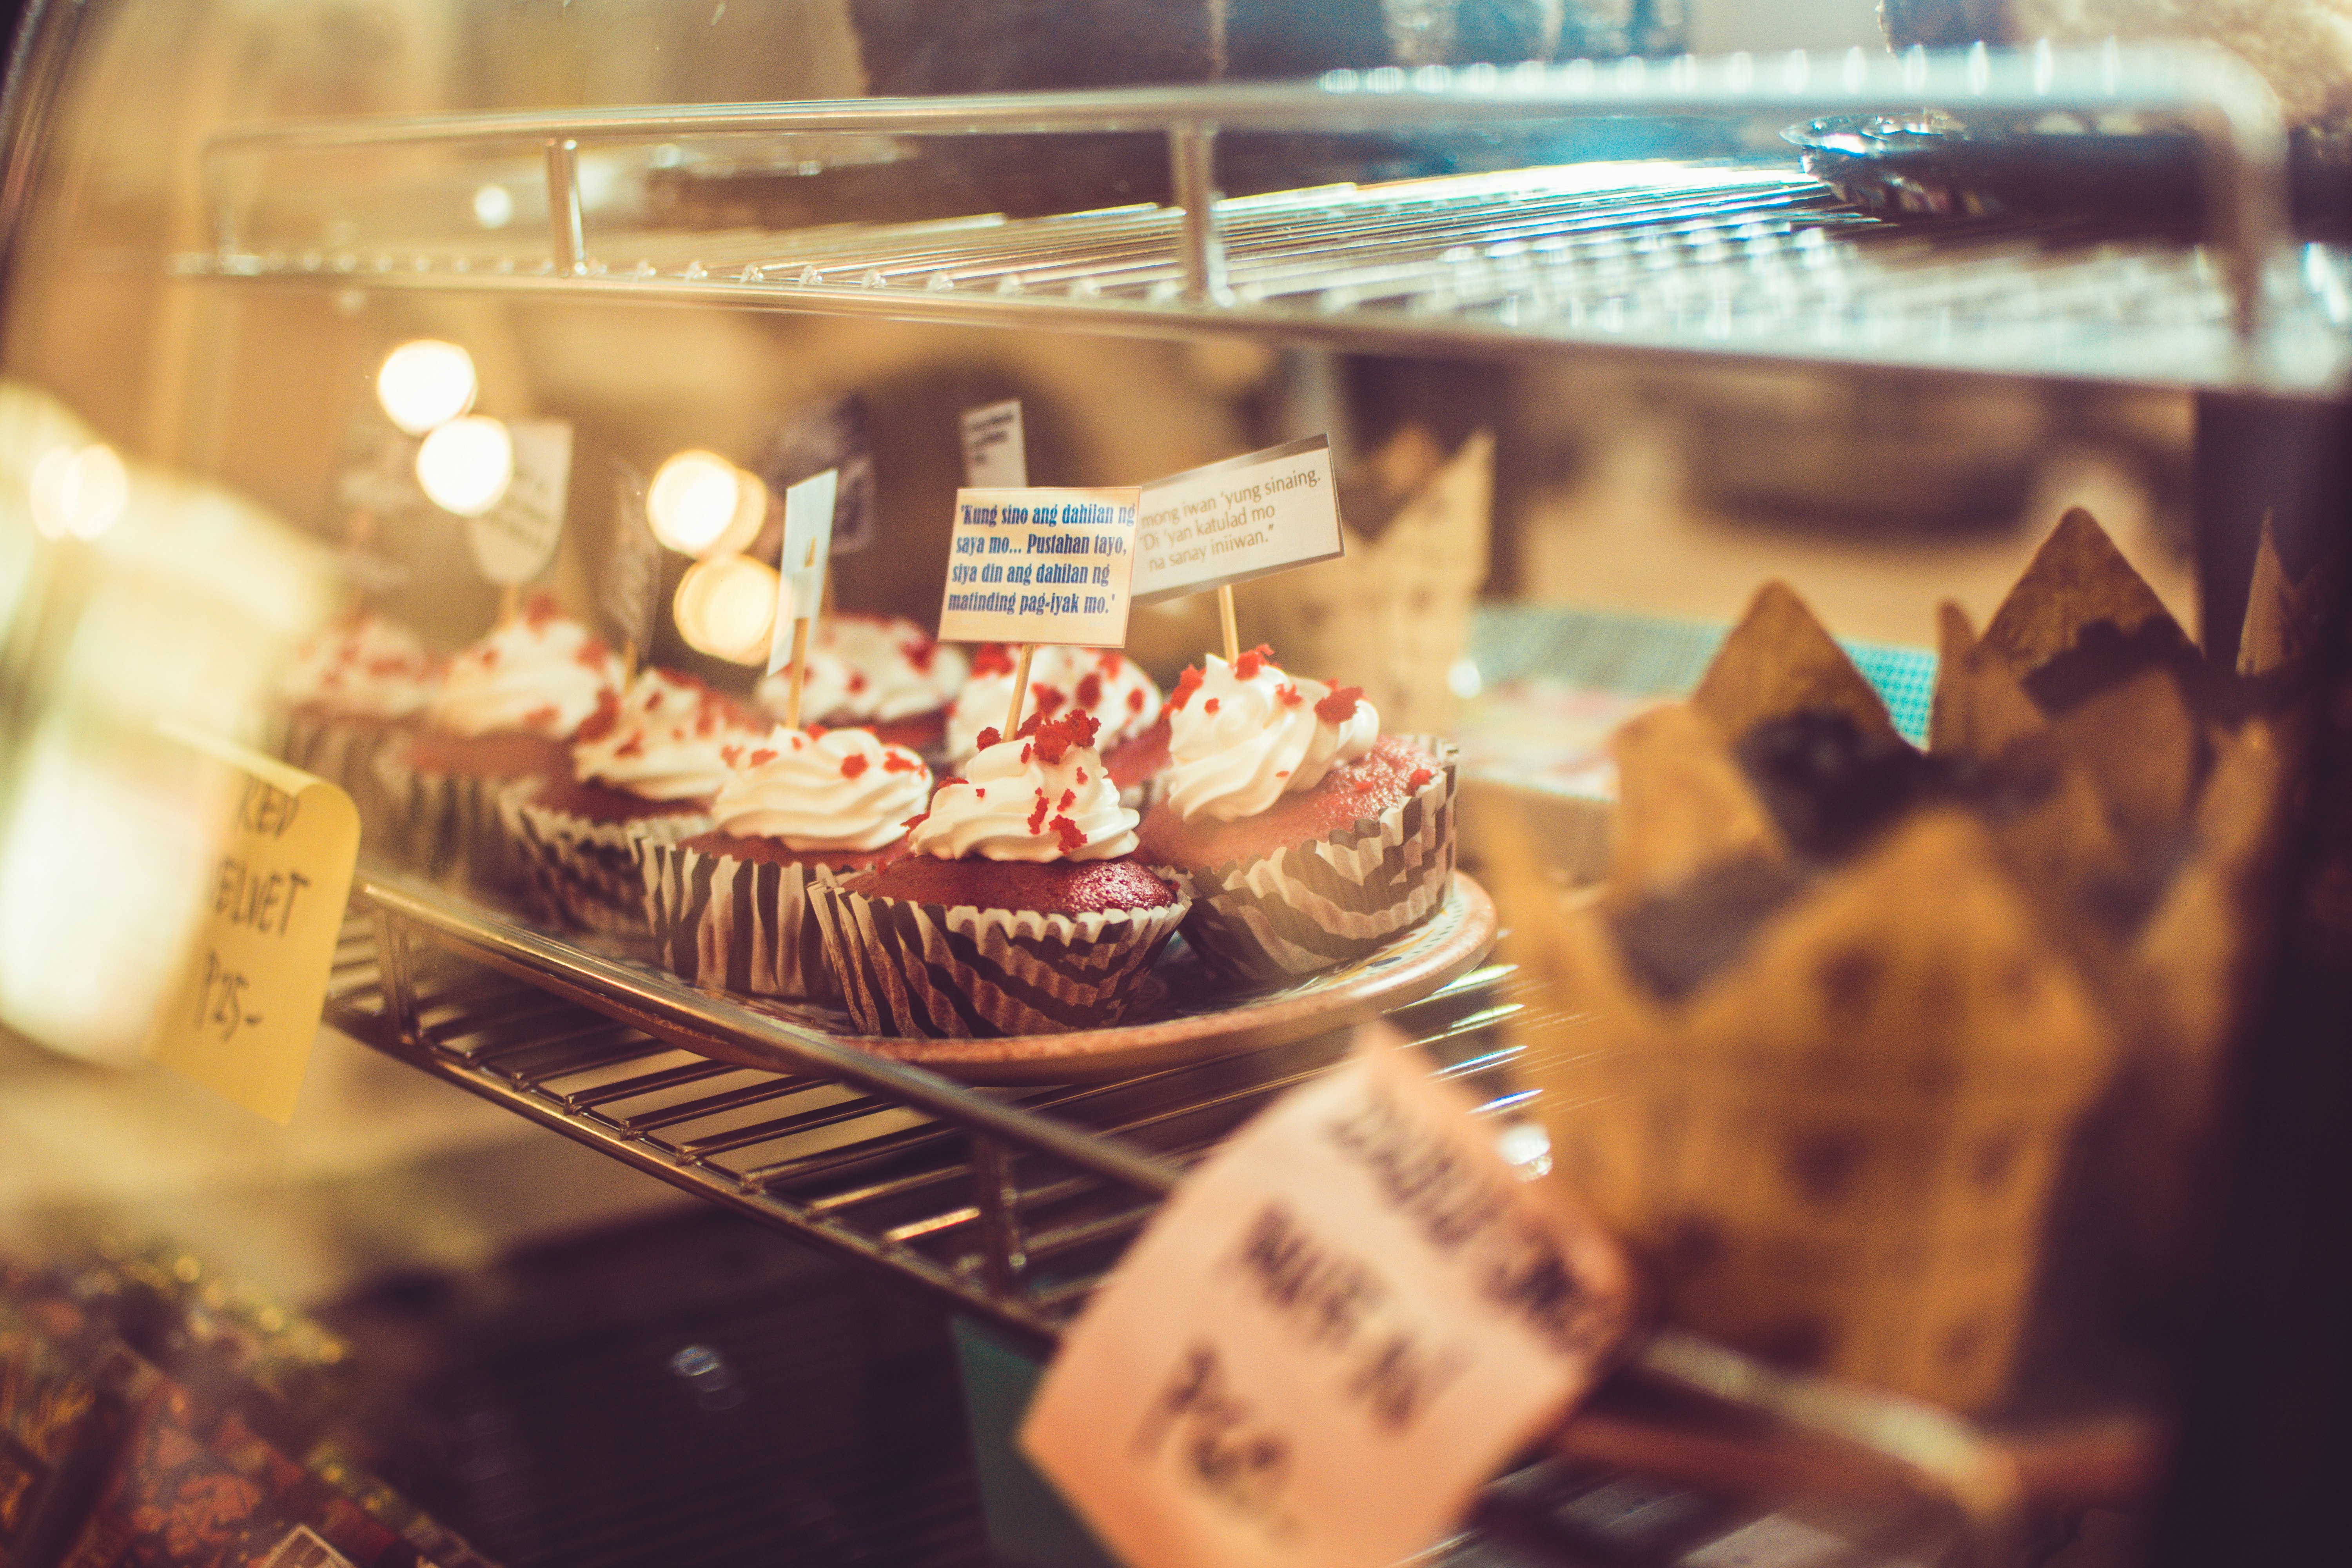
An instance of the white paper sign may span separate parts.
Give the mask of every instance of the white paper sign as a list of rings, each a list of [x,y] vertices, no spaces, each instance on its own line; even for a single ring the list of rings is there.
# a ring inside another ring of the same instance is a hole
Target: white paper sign
[[[1118,648],[1126,640],[1139,492],[1133,489],[1025,488],[959,490],[939,633],[940,641],[1050,644]]]
[[[785,514],[779,569],[778,604],[766,673],[774,674],[790,661],[794,619],[814,616],[822,603],[824,581],[830,552],[835,506],[840,476],[838,469],[828,469],[790,488],[785,493]]]
[[[1129,1568],[1383,1568],[1432,1543],[1466,1508],[1480,1483],[1591,1390],[1626,1344],[1633,1322],[1632,1277],[1620,1249],[1557,1182],[1520,1183],[1461,1089],[1433,1080],[1387,1029],[1370,1026],[1348,1064],[1276,1102],[1181,1185],[1077,1322],[1045,1376],[1019,1437],[1024,1449]]]
[[[573,432],[567,420],[513,420],[506,423],[513,451],[513,475],[503,496],[482,516],[467,520],[467,538],[476,563],[485,578],[503,585],[526,584],[540,575],[552,557],[565,521]]]
[[[961,424],[966,486],[977,489],[1017,489],[1028,486],[1021,403],[1016,399],[970,410],[961,415]]]
[[[1207,590],[1342,554],[1343,544],[1327,437],[1319,436],[1171,476],[1143,487],[1133,585],[1134,597],[1143,602]]]

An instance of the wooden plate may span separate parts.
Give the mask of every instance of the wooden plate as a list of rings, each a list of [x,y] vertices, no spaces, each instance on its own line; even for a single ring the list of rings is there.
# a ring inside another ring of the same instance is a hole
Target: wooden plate
[[[1493,900],[1474,879],[1458,871],[1441,908],[1426,921],[1367,958],[1280,989],[1241,995],[1221,994],[1189,952],[1176,952],[1154,975],[1165,994],[1143,1020],[1110,1028],[984,1039],[936,1039],[866,1037],[845,1032],[843,1014],[762,1002],[751,1005],[821,1028],[841,1042],[981,1086],[1107,1081],[1220,1055],[1280,1045],[1370,1018],[1430,994],[1475,966],[1490,952],[1498,931]]]

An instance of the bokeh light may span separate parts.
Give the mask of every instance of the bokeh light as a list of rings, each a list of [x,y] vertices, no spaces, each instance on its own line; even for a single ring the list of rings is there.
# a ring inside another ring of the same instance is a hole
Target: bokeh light
[[[706,450],[691,449],[673,455],[657,470],[647,492],[647,518],[656,538],[668,548],[688,555],[705,557],[738,553],[751,542],[766,514],[767,487],[723,458]]]
[[[416,477],[428,498],[446,510],[466,517],[478,517],[490,510],[504,495],[514,475],[514,454],[511,437],[502,422],[487,416],[467,416],[442,424],[426,436],[416,455]]]
[[[419,437],[466,413],[472,406],[478,389],[475,367],[467,352],[457,344],[436,340],[415,340],[397,346],[385,359],[376,377],[377,396],[384,412],[404,432]]]
[[[682,637],[698,651],[735,663],[757,666],[767,662],[781,584],[775,569],[742,554],[724,554],[699,561],[684,574],[673,600],[673,615]]]
[[[78,448],[57,447],[45,454],[35,466],[29,483],[31,510],[37,531],[53,540],[69,536],[86,540],[98,538],[121,519],[129,496],[128,474],[119,456],[101,443]]]

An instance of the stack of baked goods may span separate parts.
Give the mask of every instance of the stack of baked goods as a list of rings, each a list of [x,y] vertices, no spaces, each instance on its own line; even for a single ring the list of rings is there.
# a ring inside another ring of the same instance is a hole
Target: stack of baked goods
[[[1619,732],[1620,835],[1607,880],[1559,921],[1533,921],[1508,854],[1491,858],[1527,961],[1561,983],[1565,1005],[1527,1027],[1526,1069],[1550,1126],[1556,1165],[1648,1260],[1669,1317],[1762,1354],[1976,1410],[2005,1395],[2026,1339],[2053,1219],[2137,1176],[2129,1200],[2153,1234],[2180,1218],[2217,1056],[2242,1004],[2284,776],[2283,635],[2241,675],[2214,670],[2085,512],[2062,521],[1980,638],[1948,605],[1928,747],[1903,741],[1875,692],[1789,589],[1762,589],[1689,701],[1645,713]],[[2267,616],[2286,601],[2273,571]]]

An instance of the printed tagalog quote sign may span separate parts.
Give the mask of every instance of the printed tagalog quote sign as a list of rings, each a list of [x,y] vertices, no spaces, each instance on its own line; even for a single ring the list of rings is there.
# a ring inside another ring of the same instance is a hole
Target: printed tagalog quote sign
[[[234,807],[221,826],[187,974],[160,1019],[153,1054],[163,1063],[281,1124],[292,1116],[320,1018],[356,858],[360,831],[355,805],[341,788],[290,766],[184,727],[166,724],[165,735],[196,752],[226,775],[219,782]]]
[[[966,484],[970,488],[1024,488],[1028,485],[1022,405],[1015,399],[965,411],[961,419]]]
[[[1633,1328],[1632,1273],[1614,1242],[1556,1183],[1521,1183],[1461,1089],[1436,1081],[1391,1032],[1374,1026],[1341,1068],[1276,1101],[1180,1185],[1066,1337],[1030,1409],[1019,1442],[1104,1542],[1130,1568],[1377,1568],[1428,1547],[1465,1510],[1478,1486],[1520,1447],[1565,1416],[1614,1363]]]
[[[1343,553],[1343,543],[1327,437],[1317,437],[1179,474],[1143,487],[1132,589],[1137,601],[1144,602],[1216,588]]]
[[[504,585],[520,585],[538,577],[552,558],[565,521],[572,447],[572,428],[566,420],[512,420],[506,425],[513,451],[513,473],[505,493],[484,515],[467,520],[467,541],[478,569],[488,580]]]
[[[1139,491],[1133,489],[1027,488],[959,490],[939,633],[941,641],[1051,644],[1114,647],[1125,645]]]

